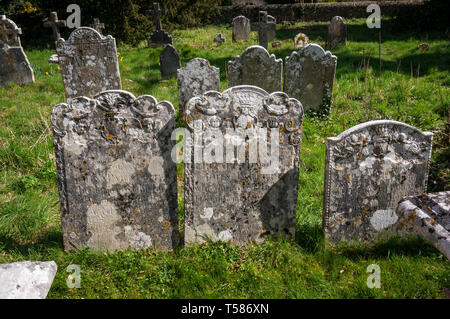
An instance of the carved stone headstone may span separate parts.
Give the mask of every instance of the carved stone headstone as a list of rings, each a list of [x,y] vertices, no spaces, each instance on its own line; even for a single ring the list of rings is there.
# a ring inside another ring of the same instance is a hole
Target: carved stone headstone
[[[337,63],[337,57],[332,55],[330,51],[324,51],[323,48],[316,44],[310,44],[305,47],[297,51],[293,51],[291,55],[285,59],[284,80],[284,92],[300,101],[303,106],[305,111],[313,111],[317,113],[328,114],[331,102],[334,79]]]
[[[82,96],[92,97],[104,90],[121,89],[121,84],[116,45],[115,39],[109,35],[104,37],[95,30],[88,27],[81,27],[74,30],[67,41],[61,38],[56,42],[56,49],[67,99]]]
[[[181,66],[180,61],[180,57],[176,49],[171,45],[169,44],[165,46],[160,55],[160,69],[162,80],[165,80],[177,76],[177,71]]]
[[[269,42],[274,40],[276,35],[276,28],[272,28],[268,30],[268,40]],[[272,23],[276,25],[276,18],[271,15],[267,15],[267,22]]]
[[[219,91],[220,87],[220,72],[219,68],[210,65],[209,61],[201,58],[194,58],[187,63],[186,67],[178,69],[177,74],[178,88],[179,111],[181,119],[184,119],[185,107],[188,100],[195,96],[200,96],[204,93],[211,90]]]
[[[234,18],[232,22],[232,40],[233,42],[242,40],[243,41],[248,41],[249,39],[250,27],[250,20],[244,16],[240,15],[240,16]]]
[[[11,20],[4,15],[0,15],[0,87],[6,86],[12,83],[23,84],[21,85],[34,83],[34,73],[23,49],[21,46],[19,35],[21,34],[21,29]]]
[[[307,35],[303,33],[299,33],[295,36],[294,41],[294,47],[296,48],[300,48],[304,47],[309,44],[309,39]]]
[[[178,226],[176,164],[171,158],[171,153],[174,143],[170,138],[174,125],[174,109],[170,102],[164,101],[158,103],[154,97],[147,95],[136,98],[129,92],[118,90],[104,91],[93,98],[77,97],[69,104],[58,104],[52,111],[52,123],[61,210],[64,245],[65,249],[91,248],[92,250],[111,251],[128,248],[137,249],[150,247],[162,250],[172,250],[179,241]]]
[[[59,40],[61,38],[59,30],[59,27],[66,27],[66,21],[64,20],[58,20],[58,17],[56,12],[51,12],[49,18],[45,18],[44,21],[44,27],[48,28],[52,28],[53,35],[55,42]]]
[[[37,262],[25,261],[6,264],[0,264],[0,299],[45,299],[50,289],[57,271],[57,266],[54,261],[44,262]]]
[[[295,237],[298,181],[303,112],[300,102],[281,92],[270,94],[256,86],[238,86],[230,88],[222,93],[210,91],[199,97],[195,97],[188,101],[186,113],[186,124],[190,133],[185,146],[185,241],[187,245],[209,239],[216,241],[229,241],[233,244],[244,245],[251,241],[260,243],[268,236]]]
[[[147,14],[154,17],[154,22],[156,29],[148,38],[148,45],[152,47],[159,47],[164,46],[167,44],[172,44],[172,38],[166,31],[162,30],[160,17],[166,14],[165,9],[161,10],[158,3],[153,3],[153,9],[148,10]]]
[[[283,63],[282,59],[276,59],[275,55],[270,53],[264,48],[257,45],[246,48],[241,55],[236,57],[234,61],[228,61],[227,70],[228,86],[230,87],[244,84],[257,86],[269,92],[281,91],[282,75]]]
[[[226,38],[223,37],[221,33],[218,33],[216,37],[215,37],[213,41],[216,43],[218,43],[218,45],[220,45],[227,40],[226,39]]]
[[[404,198],[397,206],[397,215],[399,215],[399,220],[407,226],[412,225],[414,232],[428,240],[434,246],[446,256],[450,260],[450,191],[442,192],[426,194]]]
[[[258,37],[259,45],[265,48],[266,50],[268,47],[268,42],[273,40],[275,36],[276,28],[276,24],[273,20],[269,18],[266,11],[260,11],[259,16],[259,22],[257,23],[252,23],[251,27],[252,31],[257,31],[258,33]]]
[[[366,122],[353,127],[345,131],[338,136],[327,139],[326,154],[323,226],[326,239],[334,244],[341,241],[352,242],[369,241],[384,236],[388,236],[401,230],[399,219],[395,211],[400,200],[405,197],[424,193],[426,189],[429,161],[431,154],[433,133],[423,132],[416,128],[400,122],[384,120]]]
[[[330,23],[328,27],[328,34],[327,49],[331,49],[339,44],[344,44],[346,43],[347,35],[347,27],[342,17],[338,16],[336,16],[332,18]]]

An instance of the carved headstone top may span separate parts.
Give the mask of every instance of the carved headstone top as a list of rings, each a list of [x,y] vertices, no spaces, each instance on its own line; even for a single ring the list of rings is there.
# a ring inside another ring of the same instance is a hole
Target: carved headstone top
[[[250,20],[244,16],[240,15],[240,16],[235,17],[232,22],[232,41],[237,41],[241,40],[244,41],[248,41],[249,39],[250,27]]]
[[[327,150],[326,157],[323,225],[326,239],[334,243],[342,241],[370,241],[385,233],[389,234],[399,230],[398,217],[395,212],[398,202],[405,196],[425,193],[426,189],[429,161],[431,154],[432,133],[421,131],[404,123],[387,120],[381,120],[363,123],[349,129],[338,136],[327,139]]]
[[[8,19],[5,15],[1,15],[0,18],[0,47],[2,47],[6,45],[13,47],[21,47],[20,37],[18,36],[23,33],[22,32],[12,20]]]
[[[276,59],[275,55],[270,53],[264,48],[257,45],[246,48],[241,55],[236,57],[235,60],[228,61],[227,68],[228,86],[230,87],[238,85],[255,85],[269,92],[281,91],[281,84],[283,64],[282,59]]]
[[[320,46],[316,44],[310,44],[297,51],[293,51],[292,54],[285,59],[284,82],[284,92],[301,101],[305,111],[311,110],[317,113],[328,114],[330,109],[334,79],[337,63],[337,57],[332,55],[330,51],[326,51]]]
[[[171,45],[169,44],[165,46],[160,55],[160,70],[162,79],[165,80],[177,76],[177,71],[181,66],[180,61],[180,57],[176,49]]]
[[[344,44],[346,43],[347,35],[347,26],[344,21],[342,17],[338,16],[336,16],[332,18],[330,23],[328,27],[328,34],[327,49],[331,49],[337,45],[342,43]]]
[[[309,39],[307,35],[303,33],[299,33],[295,36],[294,41],[294,47],[296,48],[300,48],[304,47],[309,44]]]
[[[255,86],[235,86],[222,93],[211,91],[189,100],[186,109],[186,125],[191,134],[186,142],[185,157],[185,243],[202,242],[208,238],[215,240],[230,241],[234,244],[245,245],[250,241],[261,242],[268,236],[295,236],[297,192],[303,113],[301,103],[281,92],[269,93]]]
[[[79,96],[83,96],[92,97],[102,91],[113,89],[121,89],[121,84],[116,45],[115,39],[109,35],[104,37],[95,30],[88,27],[81,27],[74,30],[70,35],[67,41],[61,38],[56,42],[56,49],[58,56],[67,99]]]
[[[52,111],[52,123],[60,200],[64,243],[65,249],[88,248],[95,250],[137,249],[150,247],[163,250],[172,250],[178,244],[178,225],[176,171],[176,163],[171,160],[171,153],[174,143],[170,138],[174,125],[174,107],[167,101],[159,102],[152,96],[146,95],[136,98],[129,92],[117,90],[103,92],[93,98],[80,97],[73,99],[70,104],[58,104]]]

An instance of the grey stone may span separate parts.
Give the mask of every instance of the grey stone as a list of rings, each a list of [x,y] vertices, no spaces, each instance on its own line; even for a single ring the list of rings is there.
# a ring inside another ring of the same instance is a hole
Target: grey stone
[[[295,36],[294,41],[294,47],[297,48],[302,48],[309,44],[309,39],[307,35],[303,33],[299,33]]]
[[[19,35],[21,34],[21,29],[11,20],[4,15],[0,15],[0,87],[4,87],[12,83],[15,83],[23,85],[34,83],[34,73],[23,49],[21,46]]]
[[[305,111],[312,111],[324,114],[328,114],[330,109],[334,79],[337,63],[337,57],[332,55],[330,51],[324,51],[322,47],[316,44],[310,44],[305,47],[297,51],[293,51],[291,55],[285,59],[284,80],[284,91],[290,96],[299,100],[302,104]]]
[[[336,16],[332,18],[330,23],[328,27],[328,34],[327,49],[331,49],[339,44],[346,44],[347,36],[347,26],[344,21],[342,17],[338,16]]]
[[[244,16],[240,15],[240,16],[234,18],[232,22],[232,40],[233,42],[238,41],[248,41],[249,39],[250,27],[250,20]]]
[[[283,63],[282,59],[276,59],[275,54],[270,54],[265,48],[255,45],[247,48],[242,52],[241,56],[237,56],[234,61],[228,61],[227,70],[228,86],[230,87],[244,84],[257,86],[269,92],[281,91]]]
[[[55,42],[59,40],[61,38],[59,30],[59,27],[66,27],[66,21],[64,20],[58,20],[58,17],[56,12],[51,12],[50,14],[50,18],[45,18],[44,21],[44,27],[48,28],[52,28],[53,35]]]
[[[407,226],[412,225],[414,232],[423,237],[427,240],[440,251],[450,260],[450,191],[436,193],[424,194],[417,196],[412,196],[405,198],[399,202],[396,212],[399,217],[399,220]]]
[[[48,60],[49,63],[59,64],[59,58],[57,54],[53,54]]]
[[[92,23],[91,28],[95,29],[98,33],[102,34],[102,31],[105,27],[104,23],[100,23],[100,20],[98,18],[94,18],[93,21],[93,25]]]
[[[270,28],[272,29],[268,30],[268,40],[269,42],[274,40],[276,35],[276,28]],[[276,25],[276,18],[270,15],[267,15],[267,22],[272,23]]]
[[[81,27],[74,30],[66,41],[62,38],[57,41],[56,45],[62,77],[65,89],[66,98],[68,99],[80,96],[92,97],[102,91],[114,89],[121,89],[121,84],[116,45],[115,39],[109,35],[104,37],[95,30],[88,27]]]
[[[295,237],[299,165],[302,131],[303,110],[300,102],[281,92],[270,94],[260,88],[253,86],[237,86],[228,89],[222,93],[210,91],[199,97],[195,97],[188,101],[186,113],[186,124],[190,134],[185,145],[185,241],[187,245],[209,239],[215,241],[229,241],[233,244],[245,246],[249,242],[261,243],[269,236],[291,238]],[[200,142],[193,136],[202,136]],[[192,147],[196,144],[199,151]]]
[[[218,33],[216,37],[213,41],[216,43],[218,43],[218,45],[220,45],[227,40],[221,35],[223,34],[219,33]]]
[[[181,66],[180,61],[180,57],[176,49],[171,45],[169,44],[165,46],[160,55],[160,66],[161,78],[164,80],[177,76],[177,71]]]
[[[0,299],[45,299],[51,286],[57,271],[57,266],[54,261],[44,262],[36,262],[27,261],[23,262],[18,262],[7,264],[0,264]]]
[[[255,23],[252,23],[251,27],[252,31],[258,31],[258,37],[259,45],[267,49],[268,47],[268,42],[273,40],[275,36],[276,28],[276,23],[268,15],[266,11],[259,11],[259,22]]]
[[[325,237],[329,242],[336,243],[341,241],[352,242],[369,241],[395,234],[400,234],[408,229],[403,229],[395,210],[399,201],[406,196],[410,196],[425,193],[428,175],[429,160],[431,155],[433,133],[423,132],[412,126],[399,122],[387,120],[380,120],[359,124],[345,131],[336,137],[327,138],[324,192],[324,203],[323,224]]]
[[[170,138],[174,127],[174,110],[172,104],[166,101],[158,103],[154,97],[147,95],[136,98],[129,92],[118,90],[104,91],[93,98],[82,97],[74,98],[70,104],[58,104],[52,111],[52,123],[62,221],[63,236],[65,249],[89,248],[93,250],[108,250],[152,248],[163,250],[172,250],[179,241],[178,226],[176,164],[171,158],[171,153],[174,143]]]
[[[194,58],[187,63],[186,67],[178,69],[177,73],[178,87],[179,113],[184,123],[185,106],[188,100],[195,96],[200,96],[204,93],[211,90],[219,91],[220,87],[220,72],[219,68],[210,65],[209,61],[201,58]]]
[[[153,33],[149,36],[148,41],[149,46],[154,47],[162,47],[168,44],[172,44],[172,38],[166,31],[162,30],[160,18],[161,16],[166,14],[165,9],[161,10],[158,3],[153,3],[153,9],[148,10],[147,14],[154,17],[154,22],[156,29]]]

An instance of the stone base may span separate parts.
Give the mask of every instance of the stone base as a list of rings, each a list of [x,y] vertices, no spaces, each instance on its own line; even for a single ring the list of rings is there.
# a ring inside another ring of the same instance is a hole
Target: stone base
[[[163,30],[155,30],[150,36],[147,40],[148,42],[148,46],[155,48],[156,47],[162,47],[168,44],[172,44],[172,36]]]

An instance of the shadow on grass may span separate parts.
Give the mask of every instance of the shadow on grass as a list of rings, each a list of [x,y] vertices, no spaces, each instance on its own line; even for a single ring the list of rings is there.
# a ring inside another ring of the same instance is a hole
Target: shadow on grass
[[[44,255],[48,253],[49,249],[63,250],[63,242],[62,233],[60,229],[52,229],[46,233],[33,243],[22,244],[7,236],[0,235],[0,248],[7,253],[15,254],[19,254],[25,258],[31,255],[40,254]]]

